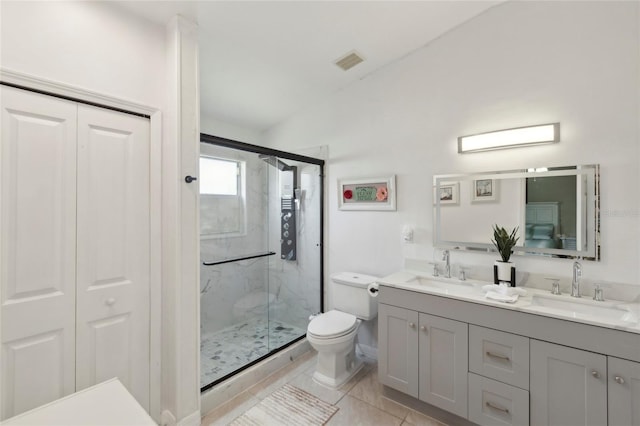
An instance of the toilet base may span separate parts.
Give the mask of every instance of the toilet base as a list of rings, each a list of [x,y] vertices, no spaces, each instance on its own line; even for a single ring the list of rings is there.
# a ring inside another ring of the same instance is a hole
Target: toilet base
[[[355,350],[351,350],[346,356],[344,354],[337,359],[336,354],[318,353],[318,366],[313,375],[314,382],[326,387],[333,389],[338,389],[352,378],[361,370],[365,363],[360,358],[355,355]],[[335,377],[324,374],[320,371],[327,371],[322,366],[328,362],[335,364],[336,362],[342,364],[344,361],[343,368],[339,368]]]

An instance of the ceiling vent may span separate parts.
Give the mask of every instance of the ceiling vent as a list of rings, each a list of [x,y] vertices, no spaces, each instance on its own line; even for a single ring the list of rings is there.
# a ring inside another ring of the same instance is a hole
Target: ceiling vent
[[[355,51],[352,51],[334,62],[336,65],[345,71],[349,70],[360,63],[364,61],[363,57]]]

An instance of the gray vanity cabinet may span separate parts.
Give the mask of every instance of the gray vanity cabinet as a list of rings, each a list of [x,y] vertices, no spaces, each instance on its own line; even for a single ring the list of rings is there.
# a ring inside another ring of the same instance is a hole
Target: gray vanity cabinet
[[[608,382],[609,426],[640,426],[640,363],[609,356],[608,359]]]
[[[607,425],[607,357],[603,355],[531,339],[530,345],[530,401],[531,425],[592,425]]]
[[[465,418],[467,414],[468,324],[385,304],[379,304],[378,318],[379,330],[379,381],[385,385]]]
[[[380,342],[378,352],[378,367],[379,381],[385,385],[412,396],[418,399],[418,327],[419,317],[416,311],[379,303],[378,318]]]

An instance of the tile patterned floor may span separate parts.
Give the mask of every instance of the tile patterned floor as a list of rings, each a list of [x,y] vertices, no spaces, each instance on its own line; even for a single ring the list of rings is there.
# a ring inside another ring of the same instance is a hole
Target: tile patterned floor
[[[218,332],[202,336],[201,343],[201,388],[249,363],[265,355],[271,351],[292,341],[305,334],[305,330],[277,321],[265,321],[261,318],[257,318],[228,327]]]
[[[377,365],[370,360],[357,375],[339,389],[332,390],[316,384],[312,379],[316,361],[316,353],[311,351],[289,365],[261,381],[205,416],[202,420],[202,426],[226,425],[258,403],[273,392],[288,383],[308,392],[320,399],[340,408],[327,424],[331,426],[373,425],[378,426],[386,425],[407,426],[447,426],[440,422],[382,396],[382,388],[377,379]]]

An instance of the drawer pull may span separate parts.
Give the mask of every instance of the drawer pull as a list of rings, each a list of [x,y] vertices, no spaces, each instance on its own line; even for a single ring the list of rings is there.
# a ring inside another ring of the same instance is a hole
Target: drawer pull
[[[509,409],[502,407],[496,405],[488,401],[487,400],[486,405],[487,407],[500,411],[507,413],[509,413]]]
[[[510,361],[510,358],[507,356],[496,354],[490,351],[486,351],[486,355],[493,358],[497,358],[506,361]]]
[[[625,382],[625,380],[620,376],[614,376],[614,380],[619,384],[624,384]]]

